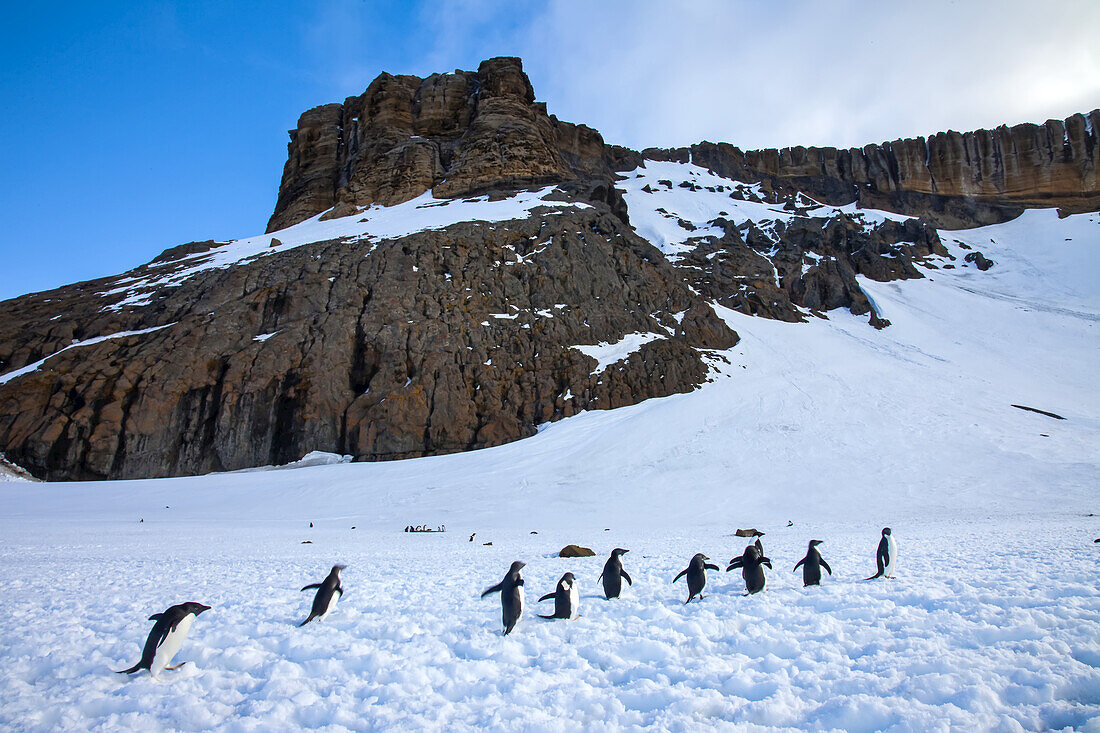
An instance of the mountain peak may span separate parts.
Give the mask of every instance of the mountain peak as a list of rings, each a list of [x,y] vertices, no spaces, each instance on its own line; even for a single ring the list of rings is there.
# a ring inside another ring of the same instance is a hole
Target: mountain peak
[[[476,72],[465,71],[421,77],[381,73],[360,96],[308,110],[290,133],[291,140],[275,210],[267,231],[282,229],[335,206],[391,205],[407,201],[430,190],[439,197],[451,197],[495,189],[548,184],[577,179],[611,178],[615,153],[594,129],[563,122],[548,114],[544,103],[535,103],[535,94],[519,58],[501,57],[483,61]]]

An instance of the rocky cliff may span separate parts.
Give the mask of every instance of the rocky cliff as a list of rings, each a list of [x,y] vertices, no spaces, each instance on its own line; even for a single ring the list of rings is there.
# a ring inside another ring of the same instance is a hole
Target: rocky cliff
[[[956,259],[943,245],[935,224],[997,221],[1026,206],[1096,207],[1096,113],[1059,125],[1018,127],[845,151],[813,149],[744,152],[725,144],[639,153],[606,144],[595,130],[556,120],[536,98],[518,59],[488,59],[476,71],[420,77],[380,75],[361,96],[308,111],[293,132],[270,233],[244,240],[182,244],[129,273],[0,302],[0,452],[44,479],[82,479],[169,476],[286,463],[317,449],[374,461],[483,448],[532,435],[539,425],[589,409],[613,408],[697,388],[739,337],[717,314],[720,306],[763,317],[797,322],[842,307],[883,328],[857,277],[887,280],[922,277],[934,267],[995,267],[978,251]],[[921,218],[847,206],[851,201]]]
[[[277,203],[267,231],[278,230],[336,206],[394,205],[431,190],[438,196],[453,197],[487,190],[581,179],[611,179],[623,156],[636,160],[638,155],[605,144],[597,130],[559,121],[539,103],[518,58],[496,58],[482,62],[477,72],[459,71],[427,77],[380,75],[362,95],[313,109],[302,115],[291,137]]]
[[[1100,109],[1066,119],[963,133],[951,131],[935,135],[849,149],[806,147],[744,151],[730,144],[702,142],[689,148],[645,150],[648,159],[691,161],[727,177],[747,182],[764,182],[777,190],[803,193],[830,204],[858,203],[860,207],[883,209],[921,217],[936,225],[957,228],[998,222],[1016,217],[1025,208],[1058,207],[1071,214],[1100,209],[1097,164],[1100,160]]]

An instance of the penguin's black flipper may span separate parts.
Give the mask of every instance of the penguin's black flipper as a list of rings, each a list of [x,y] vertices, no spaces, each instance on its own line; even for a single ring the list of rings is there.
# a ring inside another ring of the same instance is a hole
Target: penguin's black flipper
[[[311,612],[309,616],[298,626],[302,627],[307,624],[318,616],[315,612]]]
[[[863,580],[867,581],[879,578],[883,576],[884,574],[884,570],[880,569],[876,574]]]
[[[312,589],[320,588],[323,583],[313,583],[303,587],[300,592]]]
[[[792,571],[792,572],[797,571],[797,569],[805,563],[806,559],[807,558],[803,558],[795,565]]]
[[[156,621],[162,618],[163,614],[164,613],[157,613],[152,615],[147,619],[151,621]]]
[[[717,566],[712,564],[706,563],[703,568],[715,571],[720,571],[720,568]]]
[[[555,592],[551,592],[551,593],[546,594],[539,598],[538,601],[539,602],[552,598],[554,598],[556,594]],[[551,618],[549,617],[544,617],[547,618]]]
[[[483,591],[480,597],[483,598],[488,595],[495,592],[500,592],[502,589],[502,583],[499,583],[490,587]]]
[[[558,617],[554,615],[544,615],[538,614],[538,617],[543,619],[550,620],[554,620]]]
[[[832,575],[832,572],[830,566],[823,558],[819,561],[821,566],[825,568],[830,575]]]
[[[687,573],[687,569],[684,569],[674,578],[672,582],[674,583],[676,582]]]
[[[739,557],[731,560],[725,572],[728,572],[735,568],[739,568],[743,566],[743,557]]]
[[[628,583],[628,584],[632,586],[632,580],[629,574],[624,570],[622,570],[621,573],[622,577],[626,579]]]
[[[125,670],[115,671],[113,672],[120,674],[132,674],[138,671],[143,668],[140,661],[130,668]]]
[[[766,557],[760,557],[760,563],[767,566],[770,569],[772,569],[772,563],[770,559]]]
[[[341,598],[344,592],[342,586],[337,586],[336,591],[340,594]]]

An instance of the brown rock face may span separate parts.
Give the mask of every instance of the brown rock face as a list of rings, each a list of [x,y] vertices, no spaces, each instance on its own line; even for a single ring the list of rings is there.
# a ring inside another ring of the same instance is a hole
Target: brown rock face
[[[1097,112],[1042,126],[1027,125],[847,150],[800,148],[745,153],[726,143],[644,153],[654,159],[690,161],[753,187],[716,182],[708,191],[792,214],[733,222],[724,210],[712,221],[690,223],[659,208],[691,232],[673,263],[633,230],[618,172],[636,169],[643,154],[606,144],[594,129],[557,121],[539,104],[517,58],[484,61],[477,71],[419,77],[380,75],[362,95],[306,112],[293,132],[270,232],[326,211],[329,219],[353,218],[364,205],[397,205],[430,190],[439,198],[486,193],[495,200],[529,187],[557,183],[555,195],[526,219],[502,222],[468,221],[382,240],[360,235],[304,244],[292,232],[267,239],[244,261],[222,262],[224,243],[181,244],[127,274],[0,302],[0,453],[43,479],[81,479],[173,476],[286,463],[318,449],[368,461],[428,455],[496,445],[534,434],[538,425],[586,410],[618,407],[697,388],[708,376],[708,350],[731,348],[739,339],[714,312],[713,301],[755,315],[794,321],[837,307],[870,314],[871,325],[883,327],[855,277],[889,280],[922,276],[916,265],[932,255],[949,257],[934,228],[936,222],[972,224],[1005,219],[1025,206],[1096,207]],[[853,202],[924,216],[924,220],[869,222],[810,203],[799,191],[836,205]],[[605,366],[576,347],[616,343],[642,333],[646,343],[621,361]],[[979,252],[970,252],[958,266],[996,267]],[[699,192],[689,179],[675,186]]]
[[[87,479],[182,475],[293,461],[313,449],[353,455],[357,460],[402,458],[492,446],[533,434],[539,424],[587,409],[612,408],[695,388],[709,373],[699,349],[726,349],[738,339],[666,261],[603,204],[501,224],[470,222],[380,243],[329,241],[268,255],[248,264],[204,271],[156,296],[149,305],[110,309],[123,295],[101,295],[118,285],[112,278],[4,302],[0,307],[0,375],[50,356],[41,367],[0,385],[0,443],[10,459],[46,479]],[[662,334],[625,360],[593,374],[597,362],[571,346],[616,341],[635,331]],[[159,277],[180,271],[181,261],[159,259],[127,277]],[[165,328],[67,349],[75,341],[155,327]]]
[[[432,189],[436,196],[451,197],[484,190],[592,178],[612,179],[612,166],[622,165],[628,151],[609,148],[594,129],[562,122],[547,114],[545,105],[534,102],[534,92],[518,58],[499,58],[483,61],[477,72],[435,74],[426,78],[382,74],[359,96],[305,112],[291,136],[279,197],[267,231],[278,230],[328,209],[340,201],[355,206],[399,204]]]
[[[657,160],[688,160],[736,180],[765,183],[787,193],[798,191],[835,206],[858,201],[861,207],[885,209],[924,218],[935,225],[955,228],[993,223],[1013,218],[1028,207],[1058,207],[1073,213],[1100,209],[1097,163],[1100,159],[1100,109],[1086,114],[1077,114],[1064,121],[1052,120],[1040,125],[1027,124],[963,133],[951,132],[850,149],[803,147],[746,151],[725,143],[702,142],[689,148],[644,151],[645,156]]]

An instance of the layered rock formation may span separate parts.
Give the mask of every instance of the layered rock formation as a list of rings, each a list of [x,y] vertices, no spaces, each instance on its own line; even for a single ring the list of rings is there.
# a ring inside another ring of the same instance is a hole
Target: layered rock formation
[[[610,146],[593,129],[559,121],[538,103],[518,59],[490,59],[475,71],[419,77],[380,75],[362,95],[308,111],[292,134],[269,237],[237,257],[231,243],[201,242],[177,246],[131,272],[0,303],[0,453],[44,479],[82,479],[172,476],[290,462],[316,449],[375,461],[480,448],[532,435],[539,424],[590,409],[612,408],[696,388],[709,377],[708,361],[739,338],[715,313],[713,302],[756,315],[795,321],[842,306],[884,327],[856,280],[920,277],[929,257],[947,255],[932,223],[997,221],[1028,205],[1096,208],[1096,113],[1069,122],[932,138],[848,151],[814,149],[744,152],[725,144],[640,153]],[[486,205],[535,196],[538,206],[511,220],[469,218],[379,235],[363,206],[398,206],[410,221],[482,194]],[[675,179],[627,185],[645,159],[692,161]],[[926,217],[899,222],[820,206],[800,193],[835,204],[857,202]],[[641,219],[677,230],[668,242],[647,241],[632,224]],[[665,203],[681,195],[713,195],[707,209],[691,198],[682,213]],[[985,269],[996,263],[973,251],[963,264]],[[277,232],[320,214],[304,240],[301,227]],[[451,201],[411,202],[425,192]],[[553,194],[522,192],[553,183]]]
[[[0,373],[50,357],[41,367],[0,385],[0,439],[11,459],[41,477],[82,479],[181,475],[289,462],[314,449],[349,454],[360,460],[400,458],[491,446],[533,434],[536,425],[591,408],[611,408],[694,388],[706,378],[707,367],[698,349],[726,349],[738,339],[649,243],[639,239],[606,205],[565,210],[498,226],[474,221],[385,243],[327,241],[265,257],[250,264],[202,271],[147,306],[112,309],[125,295],[103,296],[116,282],[93,282],[6,302],[0,313]],[[595,360],[570,346],[617,342],[630,333],[660,334],[620,364],[595,372]],[[170,278],[186,261],[168,259],[130,273],[129,278]],[[96,336],[138,332],[163,325],[161,329],[65,349]]]
[[[494,189],[594,178],[612,179],[612,167],[622,167],[621,157],[637,160],[637,154],[605,145],[598,132],[585,126],[562,122],[547,113],[545,104],[534,102],[534,92],[518,58],[496,58],[482,62],[477,72],[459,71],[427,77],[380,75],[362,95],[310,110],[301,116],[297,129],[292,132],[278,200],[267,231],[278,230],[340,204],[356,206],[397,204],[430,190],[441,198]]]
[[[883,209],[921,217],[939,226],[958,228],[993,223],[1013,218],[1027,207],[1059,207],[1072,214],[1100,209],[1097,165],[1100,160],[1100,109],[1066,119],[963,133],[951,131],[935,135],[849,149],[806,147],[744,151],[730,144],[702,142],[689,148],[644,150],[646,158],[697,163],[727,177],[747,182],[764,182],[779,191],[802,192],[824,202],[839,205],[857,202],[861,207]]]

